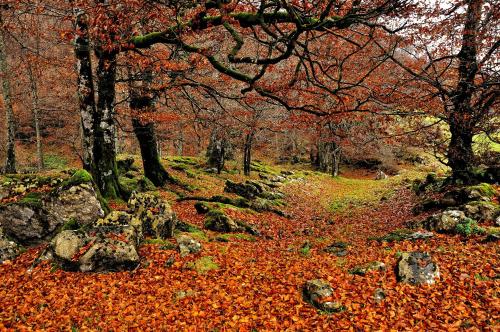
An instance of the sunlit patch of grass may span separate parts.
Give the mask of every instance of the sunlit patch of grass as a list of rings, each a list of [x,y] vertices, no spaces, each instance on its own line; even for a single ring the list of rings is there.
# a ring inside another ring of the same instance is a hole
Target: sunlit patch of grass
[[[332,184],[328,193],[321,195],[324,205],[328,207],[329,211],[338,214],[349,213],[350,209],[362,206],[368,206],[393,197],[398,187],[401,186],[404,180],[408,182],[415,178],[422,177],[422,173],[413,171],[402,171],[401,175],[391,177],[385,180],[360,179],[354,178],[346,178],[341,176],[333,178],[329,177]],[[319,177],[319,181],[324,181],[325,175]]]
[[[185,268],[193,270],[199,273],[200,274],[204,274],[212,270],[216,270],[220,268],[219,267],[213,260],[213,256],[204,256],[194,261],[188,262],[185,264]]]

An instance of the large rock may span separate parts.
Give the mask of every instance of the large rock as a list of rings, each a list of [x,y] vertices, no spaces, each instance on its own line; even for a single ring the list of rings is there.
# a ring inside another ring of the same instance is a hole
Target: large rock
[[[490,201],[496,195],[496,191],[492,185],[486,183],[482,183],[474,186],[456,188],[445,193],[443,197],[440,201],[443,206],[457,206],[465,204],[469,202],[476,201]]]
[[[498,214],[500,217],[500,208],[495,204],[490,202],[482,201],[475,201],[467,204],[463,206],[463,210],[466,216],[470,218],[481,222],[486,221],[493,221]]]
[[[245,198],[250,199],[254,199],[258,197],[271,200],[280,199],[284,198],[284,196],[281,192],[274,191],[267,185],[261,182],[249,180],[243,183],[236,183],[227,179],[225,186],[224,191],[230,193],[234,193]]]
[[[60,263],[63,269],[72,271],[91,272],[106,272],[128,270],[135,268],[139,263],[138,246],[139,240],[136,228],[130,225],[114,225],[112,226],[102,226],[91,229],[87,232],[69,230],[59,233],[52,241],[50,246],[54,259]]]
[[[87,225],[92,223],[104,216],[104,212],[91,183],[83,183],[66,188],[61,188],[51,195],[52,196],[43,203],[45,210],[56,218],[64,222],[71,220],[75,221],[81,226]]]
[[[145,235],[155,236],[162,239],[173,237],[173,234],[177,218],[168,203],[151,194],[133,192],[129,200],[128,205],[131,213],[142,221],[143,231]]]
[[[4,262],[5,261],[11,260],[14,258],[19,254],[21,250],[20,246],[13,241],[9,240],[3,233],[2,229],[0,227],[0,264]]]
[[[93,231],[108,231],[121,233],[125,240],[132,243],[138,247],[143,239],[143,223],[140,219],[135,216],[130,214],[123,211],[113,211],[104,218],[98,220],[95,224]]]
[[[304,299],[318,309],[328,312],[337,312],[343,310],[343,306],[339,303],[331,299],[333,295],[333,289],[331,285],[326,281],[321,279],[315,279],[306,282],[303,287],[303,295]]]
[[[61,232],[50,242],[54,252],[54,256],[61,259],[65,261],[72,261],[73,257],[78,254],[79,250],[84,247],[88,239],[85,234],[72,230],[66,230]]]
[[[141,261],[136,248],[133,244],[118,239],[108,238],[104,238],[92,245],[79,259],[79,270],[83,272],[110,272],[135,269]]]
[[[431,216],[423,222],[423,227],[430,231],[434,231],[442,233],[454,233],[458,224],[462,223],[466,221],[466,217],[463,211],[456,210],[448,210],[441,213],[436,214]]]
[[[52,234],[57,228],[63,224],[63,220],[59,219],[48,213],[38,204],[13,203],[8,205],[0,206],[0,227],[3,228],[6,235],[18,241],[24,245],[28,245],[40,243],[42,241]]]
[[[240,226],[234,220],[219,210],[212,210],[206,214],[206,217],[204,227],[210,230],[218,232],[242,232],[246,230]]]
[[[85,170],[79,170],[66,180],[58,179],[35,179],[27,178],[22,180],[30,191],[22,194],[21,198],[15,203],[0,205],[0,227],[3,227],[7,235],[26,245],[36,244],[51,237],[64,223],[76,221],[81,226],[91,224],[104,215],[103,210],[92,185],[92,178]],[[47,193],[38,192],[35,188],[48,182],[59,186]],[[13,182],[14,189],[19,187],[17,182]]]
[[[399,260],[396,270],[398,281],[415,285],[424,284],[430,285],[435,283],[440,276],[439,268],[428,253],[422,252],[403,252]]]

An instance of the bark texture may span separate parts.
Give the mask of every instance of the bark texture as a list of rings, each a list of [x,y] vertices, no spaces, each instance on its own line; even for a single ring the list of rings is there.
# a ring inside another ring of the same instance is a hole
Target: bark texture
[[[82,160],[84,168],[93,174],[93,154],[94,132],[94,124],[93,122],[96,111],[95,96],[94,98],[95,91],[92,70],[91,55],[89,45],[89,36],[87,20],[85,12],[79,9],[74,10],[75,29],[77,32],[75,40],[75,47],[76,67],[78,79],[77,83],[78,91],[79,108],[81,121],[82,139]]]
[[[6,158],[4,170],[7,173],[16,173],[15,136],[15,125],[12,101],[11,96],[11,87],[9,73],[10,73],[7,58],[5,40],[5,35],[3,30],[0,30],[0,73],[2,76],[2,84],[3,102],[5,110],[6,128]],[[0,24],[2,21],[0,17]]]

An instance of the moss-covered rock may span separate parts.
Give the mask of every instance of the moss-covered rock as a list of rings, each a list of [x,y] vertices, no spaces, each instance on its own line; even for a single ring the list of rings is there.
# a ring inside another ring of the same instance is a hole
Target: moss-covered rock
[[[483,201],[473,201],[463,206],[462,209],[467,217],[481,222],[489,221],[493,221],[496,217],[500,215],[500,207],[496,204],[491,202]]]
[[[207,229],[218,232],[238,232],[245,230],[237,224],[233,219],[228,216],[221,210],[211,209],[206,215],[204,226]]]
[[[386,269],[386,265],[382,262],[376,261],[372,261],[374,262],[369,262],[365,264],[357,266],[349,270],[349,274],[359,275],[363,276],[372,271],[385,271]]]
[[[148,193],[143,193],[133,192],[128,202],[129,209],[133,215],[141,221],[144,234],[163,239],[169,238],[173,236],[177,220],[176,216],[167,202],[162,200],[155,195]]]

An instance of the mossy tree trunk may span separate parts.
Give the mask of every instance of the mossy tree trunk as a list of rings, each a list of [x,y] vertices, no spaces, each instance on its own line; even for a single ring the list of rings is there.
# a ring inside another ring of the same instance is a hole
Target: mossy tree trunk
[[[155,132],[154,123],[147,119],[147,113],[155,111],[155,98],[149,88],[149,84],[152,78],[150,73],[146,72],[141,75],[142,77],[141,81],[133,83],[129,85],[130,103],[130,107],[133,112],[132,122],[134,133],[139,143],[143,165],[145,176],[153,182],[157,186],[162,186],[169,182],[174,182],[174,180],[166,170],[161,163],[158,148],[158,144]]]
[[[97,50],[98,65],[96,70],[97,78],[98,97],[96,111],[93,115],[93,161],[92,174],[97,185],[102,195],[107,198],[116,198],[122,196],[118,179],[118,174],[116,160],[115,137],[116,126],[114,116],[115,89],[116,69],[117,54],[111,51]]]
[[[484,4],[484,0],[472,0],[468,4],[462,37],[462,46],[458,56],[459,63],[458,72],[459,76],[457,86],[452,95],[453,108],[448,121],[450,126],[451,138],[447,151],[448,163],[452,170],[452,179],[467,183],[472,181],[474,159],[474,155],[472,147],[473,139],[473,129],[481,115],[481,110],[473,106],[473,98],[476,93],[476,84],[475,79],[479,69],[477,57],[477,48],[478,48],[482,7]]]
[[[93,174],[93,154],[94,132],[94,118],[96,111],[95,96],[95,92],[92,69],[91,56],[89,42],[89,36],[87,18],[84,11],[78,8],[74,8],[74,27],[77,32],[75,39],[75,50],[77,78],[77,89],[79,104],[82,138],[82,161],[84,169]]]
[[[3,102],[5,110],[6,124],[6,158],[4,170],[7,173],[16,173],[16,164],[15,141],[15,125],[12,101],[11,97],[10,70],[7,62],[7,58],[5,40],[5,34],[3,29],[0,25],[0,73],[2,77],[2,84]],[[0,15],[0,24],[3,22],[1,18],[1,12]]]

